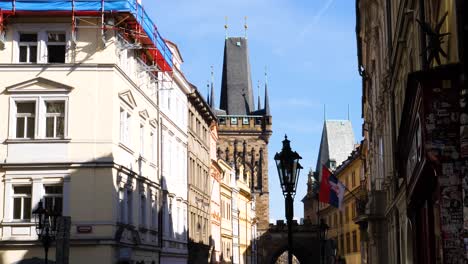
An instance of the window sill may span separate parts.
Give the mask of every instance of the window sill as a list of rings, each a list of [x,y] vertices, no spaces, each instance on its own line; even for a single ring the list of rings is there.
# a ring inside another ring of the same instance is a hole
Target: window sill
[[[46,139],[8,139],[4,142],[9,144],[24,143],[68,143],[72,140],[69,138],[61,139],[57,139],[50,138]]]
[[[135,152],[130,148],[126,145],[124,143],[120,142],[119,145],[119,146],[128,152],[133,155]]]
[[[5,226],[34,226],[35,224],[34,222],[28,221],[23,221],[19,220],[15,221],[16,220],[12,220],[8,221],[2,222],[2,225]]]

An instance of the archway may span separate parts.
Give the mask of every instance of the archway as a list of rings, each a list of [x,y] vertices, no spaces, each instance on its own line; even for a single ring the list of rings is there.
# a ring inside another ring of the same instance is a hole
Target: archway
[[[287,264],[288,262],[288,251],[284,251],[276,260],[274,263],[277,264]],[[293,258],[292,263],[294,264],[298,264],[300,263],[297,257],[293,254]]]

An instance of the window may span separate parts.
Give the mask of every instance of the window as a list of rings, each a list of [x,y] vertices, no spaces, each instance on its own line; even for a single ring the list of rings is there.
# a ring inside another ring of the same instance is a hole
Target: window
[[[126,207],[125,194],[125,190],[121,188],[120,190],[119,188],[119,209],[120,213],[119,218],[119,222],[124,223],[126,223],[127,219],[126,214]]]
[[[248,125],[249,123],[249,118],[247,117],[243,117],[243,125]]]
[[[132,212],[133,214],[132,205],[132,194],[133,194],[131,189],[127,189],[126,192],[126,208],[127,224],[132,224]]]
[[[345,206],[345,223],[348,223],[349,221],[349,207],[347,206]]]
[[[341,235],[340,238],[340,248],[339,246],[340,250],[340,253],[344,255],[345,253],[345,248],[344,239],[344,235]]]
[[[122,108],[120,108],[120,141],[125,144],[130,144],[130,137],[129,135],[130,131],[130,120],[131,116],[129,112]]]
[[[31,186],[14,186],[13,189],[13,219],[16,220],[30,220],[31,218]]]
[[[65,101],[45,101],[46,107],[46,138],[64,138],[65,116]]]
[[[53,185],[49,186],[44,186],[45,191],[44,200],[44,207],[51,212],[53,211],[57,212],[61,215],[63,207],[63,186],[61,185]]]
[[[156,153],[157,149],[155,148],[157,148],[156,141],[156,137],[153,131],[150,132],[151,146],[151,159],[152,161],[156,161]]]
[[[238,121],[236,117],[232,117],[231,120],[231,125],[237,125],[237,121]]]
[[[151,227],[156,228],[157,228],[158,212],[158,208],[157,201],[156,197],[153,197],[151,211]]]
[[[144,154],[144,149],[145,145],[144,138],[145,133],[143,132],[145,131],[144,126],[143,124],[140,124],[140,156],[143,156]]]
[[[16,102],[16,133],[15,138],[34,138],[35,132],[35,122],[36,102]]]
[[[352,174],[351,178],[352,176],[352,183],[351,187],[357,186],[356,185],[355,173],[353,170]]]
[[[351,249],[350,238],[350,233],[346,233],[346,252],[347,254],[351,253]]]
[[[11,98],[11,120],[13,120],[10,127],[11,131],[10,135],[12,138],[23,139],[42,139],[46,138],[51,139],[65,139],[67,132],[67,115],[66,111],[67,107],[67,98],[62,96],[53,98],[49,97],[36,96],[34,97],[23,98],[15,97]]]
[[[47,46],[48,62],[51,63],[65,63],[66,46],[66,42],[65,33],[61,33],[49,32],[47,34]]]
[[[140,220],[139,222],[140,226],[146,226],[146,199],[145,195],[141,195],[140,200]]]
[[[38,40],[37,33],[20,33],[19,40],[19,62],[26,63],[36,63],[37,61],[37,52]]]
[[[357,252],[358,251],[357,246],[357,235],[356,231],[354,231],[352,232],[353,246],[353,252]]]

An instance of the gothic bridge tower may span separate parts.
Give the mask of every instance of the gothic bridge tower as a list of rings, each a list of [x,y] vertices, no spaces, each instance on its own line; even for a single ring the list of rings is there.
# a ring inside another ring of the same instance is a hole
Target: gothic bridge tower
[[[255,108],[253,94],[247,41],[246,37],[227,37],[225,41],[220,103],[219,109],[215,109],[214,101],[215,99],[213,85],[211,87],[210,105],[218,117],[219,140],[218,157],[223,159],[232,164],[238,173],[239,166],[247,169],[242,171],[244,175],[237,175],[246,179],[249,183],[256,202],[257,229],[260,237],[269,228],[269,200],[268,177],[268,144],[272,131],[272,117],[270,113],[267,86],[265,82],[264,106],[260,106],[260,98]],[[261,247],[259,252],[261,256]]]

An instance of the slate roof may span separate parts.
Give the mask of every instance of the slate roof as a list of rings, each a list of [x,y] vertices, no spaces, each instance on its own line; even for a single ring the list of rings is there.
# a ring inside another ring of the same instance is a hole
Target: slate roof
[[[229,37],[225,41],[223,68],[221,90],[220,109],[225,110],[228,115],[248,115],[255,110],[251,80],[251,74],[247,42],[246,38],[240,37]]]
[[[322,135],[316,169],[318,173],[320,180],[321,178],[321,168],[322,164],[327,165],[330,160],[336,160],[336,167],[342,164],[349,156],[355,148],[355,139],[353,130],[351,122],[348,120],[325,120],[323,128]]]

